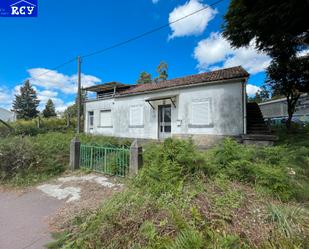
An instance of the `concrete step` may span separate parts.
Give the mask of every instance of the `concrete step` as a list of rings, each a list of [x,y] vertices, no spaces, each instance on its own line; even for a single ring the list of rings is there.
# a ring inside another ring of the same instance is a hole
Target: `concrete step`
[[[252,145],[267,146],[271,146],[275,143],[274,142],[278,140],[278,137],[270,134],[247,134],[241,136],[244,144]]]

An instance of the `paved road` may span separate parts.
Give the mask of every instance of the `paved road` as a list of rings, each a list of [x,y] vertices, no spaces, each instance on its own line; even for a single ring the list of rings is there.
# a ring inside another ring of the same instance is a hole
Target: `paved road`
[[[64,202],[47,196],[38,190],[35,189],[21,195],[13,192],[0,192],[0,249],[42,249],[46,243],[53,241],[48,230],[48,225],[46,221],[47,217],[55,212],[58,208],[62,206]]]

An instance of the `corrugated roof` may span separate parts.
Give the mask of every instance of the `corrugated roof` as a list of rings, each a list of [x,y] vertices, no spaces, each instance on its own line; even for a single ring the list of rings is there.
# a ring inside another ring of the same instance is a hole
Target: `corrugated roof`
[[[95,92],[99,92],[111,90],[116,86],[117,89],[122,88],[127,88],[133,85],[124,84],[119,82],[107,82],[109,83],[99,84],[101,85],[96,85],[84,88],[84,90],[89,91]]]

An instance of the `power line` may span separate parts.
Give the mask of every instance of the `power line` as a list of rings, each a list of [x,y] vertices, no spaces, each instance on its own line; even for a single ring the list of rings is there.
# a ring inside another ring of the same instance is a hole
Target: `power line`
[[[62,67],[73,62],[74,61],[76,61],[76,58],[73,58],[69,60],[61,64],[60,64],[57,66],[50,69],[46,70],[47,71],[43,73],[38,75],[31,79],[34,79],[42,76],[48,73],[53,70],[57,70],[57,69]]]
[[[216,5],[225,0],[219,0],[215,2],[198,10],[191,13],[173,21],[153,29],[145,32],[139,35],[133,37],[121,42],[115,44],[110,46],[93,52],[82,56],[80,57],[84,58],[96,55],[126,44],[139,39],[146,36],[161,30],[170,26],[170,25],[180,21],[191,16]]]
[[[225,0],[219,0],[215,2],[198,10],[191,13],[173,21],[145,32],[139,35],[137,35],[124,41],[115,44],[107,47],[82,56],[81,57],[81,58],[85,58],[93,56],[121,46],[126,44],[144,37],[151,34],[159,31],[170,26],[170,25],[180,21],[196,14],[207,9],[216,5],[224,1]],[[50,69],[46,70],[46,72],[40,74],[35,76],[27,79],[37,79],[42,76],[49,73],[53,70],[59,69],[60,68],[75,61],[77,57],[76,57],[62,63]]]

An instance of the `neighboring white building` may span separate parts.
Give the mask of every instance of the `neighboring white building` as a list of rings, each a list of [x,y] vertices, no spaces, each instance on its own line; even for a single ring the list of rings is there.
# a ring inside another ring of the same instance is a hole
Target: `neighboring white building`
[[[210,144],[225,136],[239,136],[246,133],[246,82],[249,75],[242,67],[235,67],[160,82],[141,85],[128,85],[115,82],[89,87],[84,90],[96,93],[96,98],[85,102],[85,124],[84,129],[86,133],[100,134],[110,136],[145,139],[163,139],[169,137],[191,137],[199,144]]]
[[[2,108],[0,108],[0,119],[6,122],[10,121],[14,121],[16,120],[16,116],[15,113]]]
[[[287,106],[287,102],[286,98],[281,98],[279,99],[271,100],[263,102],[264,103],[259,103],[259,106],[262,112],[265,119],[284,119],[288,117]],[[293,115],[294,118],[298,118],[300,120],[304,122],[309,122],[309,94],[305,94],[300,97],[296,106],[296,109],[294,114]]]

